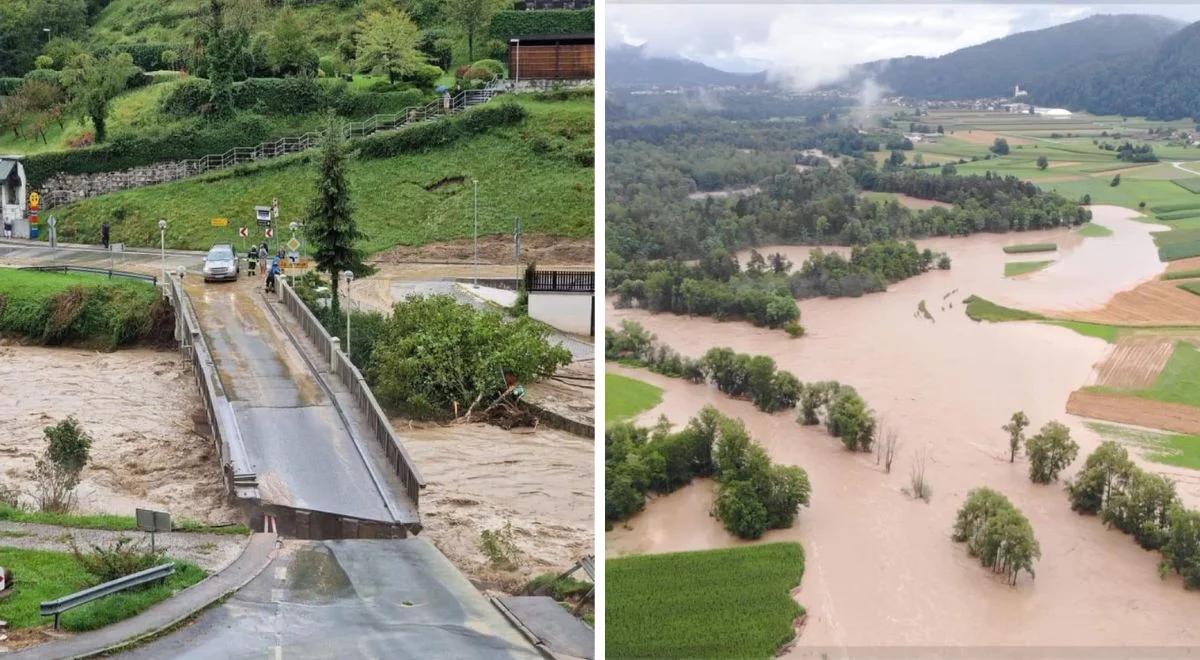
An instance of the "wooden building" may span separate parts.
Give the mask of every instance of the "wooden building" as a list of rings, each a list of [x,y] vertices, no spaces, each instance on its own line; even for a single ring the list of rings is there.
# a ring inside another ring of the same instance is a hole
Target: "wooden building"
[[[594,78],[595,68],[594,34],[575,34],[571,35],[527,35],[509,39],[508,65],[510,78],[516,81],[527,80],[584,80]]]

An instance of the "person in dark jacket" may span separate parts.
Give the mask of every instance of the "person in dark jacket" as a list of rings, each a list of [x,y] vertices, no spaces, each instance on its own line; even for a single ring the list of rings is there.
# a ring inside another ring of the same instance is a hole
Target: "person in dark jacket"
[[[102,224],[101,233],[102,234],[101,238],[104,249],[109,249],[110,245],[110,225],[106,222]]]

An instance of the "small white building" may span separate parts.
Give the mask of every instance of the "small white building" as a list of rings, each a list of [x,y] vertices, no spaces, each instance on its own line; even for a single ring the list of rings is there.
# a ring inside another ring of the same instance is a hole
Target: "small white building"
[[[27,185],[24,168],[18,156],[0,156],[0,217],[4,223],[12,222],[15,236],[22,237],[28,237],[28,226],[26,216],[26,208],[28,197]]]

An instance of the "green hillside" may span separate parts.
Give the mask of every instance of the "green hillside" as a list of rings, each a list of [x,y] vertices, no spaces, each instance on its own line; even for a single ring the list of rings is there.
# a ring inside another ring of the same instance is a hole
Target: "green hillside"
[[[481,235],[510,235],[519,216],[524,232],[574,237],[593,235],[594,171],[591,164],[593,144],[593,100],[589,95],[556,102],[527,96],[495,101],[520,103],[529,116],[519,125],[502,127],[441,148],[384,159],[353,158],[349,164],[352,197],[360,227],[367,236],[362,246],[370,254],[397,244],[420,245],[472,235],[472,178],[479,181],[479,229]],[[103,221],[111,223],[113,241],[136,245],[158,245],[157,219],[168,219],[167,247],[206,250],[213,242],[230,241],[237,243],[237,226],[253,226],[253,206],[270,204],[272,197],[279,197],[283,222],[302,218],[315,188],[315,151],[270,162],[219,171],[204,177],[119,192],[84,200],[56,210],[60,240],[97,242]],[[213,217],[230,218],[229,228],[215,228],[210,224]]]

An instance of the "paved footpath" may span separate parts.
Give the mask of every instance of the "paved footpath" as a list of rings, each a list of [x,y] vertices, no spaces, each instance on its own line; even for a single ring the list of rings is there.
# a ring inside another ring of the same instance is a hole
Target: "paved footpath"
[[[149,547],[149,535],[139,531],[116,531],[66,527],[51,525],[5,521],[0,521],[0,545],[22,548],[70,552],[72,539],[82,551],[93,545],[109,546],[121,537],[128,537]],[[169,532],[155,534],[155,547],[173,559],[189,561],[210,572],[220,571],[237,559],[248,542],[249,537],[241,535],[192,532]]]
[[[87,657],[105,652],[168,629],[244,586],[261,573],[276,555],[277,535],[257,533],[253,535],[242,555],[223,571],[211,576],[136,616],[98,630],[82,633],[63,639],[31,647],[15,653],[4,655],[5,659],[31,659]]]

